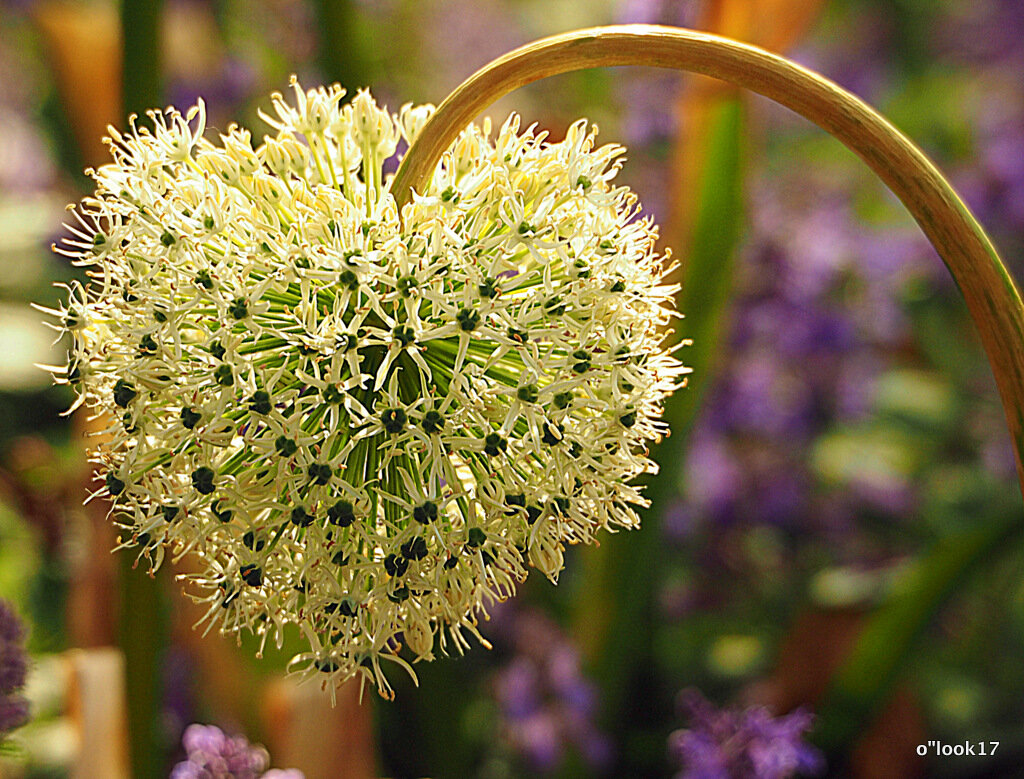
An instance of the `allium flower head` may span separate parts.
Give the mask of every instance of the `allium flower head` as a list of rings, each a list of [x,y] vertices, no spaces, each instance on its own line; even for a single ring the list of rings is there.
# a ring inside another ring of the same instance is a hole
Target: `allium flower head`
[[[566,544],[591,542],[600,529],[635,528],[644,499],[629,479],[654,469],[645,445],[664,433],[660,407],[686,370],[663,346],[673,288],[662,283],[666,264],[654,253],[655,228],[637,217],[636,196],[613,184],[621,147],[595,147],[595,130],[578,121],[557,144],[512,116],[492,139],[489,124],[468,127],[439,164],[430,184],[399,212],[381,168],[403,138],[411,144],[433,107],[408,107],[390,116],[363,90],[345,105],[339,86],[304,91],[294,82],[294,104],[273,95],[272,133],[254,148],[249,131],[231,126],[216,144],[204,138],[204,108],[153,113],[154,130],[111,131],[114,162],[95,171],[96,194],[82,202],[68,254],[90,270],[89,288],[73,286],[58,315],[75,342],[67,367],[56,371],[109,426],[93,450],[126,537],[158,566],[166,551],[197,556],[206,570],[188,579],[193,596],[208,603],[207,622],[225,632],[248,630],[280,642],[284,626],[297,624],[310,646],[293,663],[337,683],[360,672],[388,694],[380,660],[430,659],[435,648],[462,651],[488,603],[511,595],[530,564],[556,580]]]

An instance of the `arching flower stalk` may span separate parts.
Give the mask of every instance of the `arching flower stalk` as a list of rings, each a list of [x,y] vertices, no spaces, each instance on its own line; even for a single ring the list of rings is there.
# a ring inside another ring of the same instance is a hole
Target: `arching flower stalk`
[[[399,211],[381,168],[403,138],[411,144],[433,108],[406,106],[392,117],[364,91],[344,106],[338,86],[305,91],[294,82],[295,105],[274,94],[270,135],[255,149],[248,131],[232,126],[215,145],[206,139],[202,103],[183,116],[173,110],[152,114],[154,130],[111,131],[113,162],[92,173],[97,192],[82,202],[66,253],[90,271],[89,287],[70,287],[68,304],[54,313],[75,344],[67,366],[54,371],[108,427],[92,447],[126,547],[137,546],[156,568],[166,553],[196,556],[204,571],[186,578],[193,597],[207,604],[206,630],[251,631],[280,645],[287,625],[297,625],[309,646],[292,664],[334,684],[359,674],[390,696],[380,661],[430,660],[434,651],[463,651],[490,603],[510,596],[530,565],[556,581],[567,544],[593,542],[598,531],[637,527],[642,496],[629,480],[656,469],[646,445],[664,434],[660,407],[687,371],[664,347],[673,287],[662,283],[667,263],[654,252],[656,229],[638,215],[635,195],[613,183],[623,148],[595,145],[596,130],[578,121],[559,143],[510,117],[492,139],[489,123],[464,130],[422,190]]]

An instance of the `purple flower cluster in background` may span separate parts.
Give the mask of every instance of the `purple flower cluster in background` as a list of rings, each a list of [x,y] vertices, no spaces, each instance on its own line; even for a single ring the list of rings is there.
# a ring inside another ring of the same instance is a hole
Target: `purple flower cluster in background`
[[[25,683],[28,665],[28,659],[24,648],[25,628],[12,606],[7,601],[0,599],[0,741],[8,733],[26,723],[29,718],[29,703],[20,693]]]
[[[218,727],[211,725],[192,724],[185,730],[182,741],[187,754],[187,760],[177,764],[172,771],[170,779],[303,779],[303,774],[295,769],[284,770],[276,769],[266,770],[270,757],[262,746],[250,744],[244,736],[229,737]]]
[[[738,264],[730,328],[706,403],[692,437],[686,468],[686,503],[673,509],[666,528],[681,539],[703,523],[710,528],[766,524],[833,540],[833,548],[864,554],[849,538],[862,512],[899,518],[909,516],[917,502],[916,487],[905,473],[865,468],[865,482],[854,481],[826,494],[819,488],[807,454],[824,433],[861,422],[871,410],[876,379],[914,345],[901,294],[911,280],[929,290],[950,288],[950,281],[921,232],[908,221],[867,223],[855,213],[856,175],[825,168],[819,171],[799,170],[791,177],[775,173],[751,184],[748,246]],[[1024,21],[1024,1],[989,0],[953,11],[953,6],[939,13],[934,51],[955,64],[984,63],[984,79],[969,79],[963,100],[977,104],[970,168],[954,179],[984,224],[1004,227],[997,239],[1018,275],[1023,271],[1011,262],[1024,246],[1024,101],[1019,88],[1019,64],[1024,61],[1024,37],[1002,34]],[[884,66],[893,32],[880,15],[867,12],[857,25],[855,54],[844,42],[831,40],[793,55],[875,101],[895,79]],[[785,131],[794,120],[788,113],[769,108],[765,120],[773,132]],[[1008,456],[986,457],[985,465],[1003,477]],[[993,435],[993,447],[1001,453],[1008,448],[1003,436]],[[976,44],[954,45],[966,36]]]
[[[717,532],[737,526],[768,525],[836,541],[837,548],[847,548],[849,531],[861,509],[893,515],[907,512],[914,502],[913,486],[900,473],[824,496],[819,489],[807,453],[821,435],[839,425],[856,423],[870,412],[874,381],[909,336],[899,292],[909,278],[933,280],[942,272],[926,240],[913,225],[870,227],[857,218],[851,201],[850,182],[827,171],[816,174],[802,170],[787,178],[774,173],[750,184],[749,229],[742,257],[738,260],[729,323],[714,371],[714,381],[691,437],[684,468],[685,500],[672,505],[663,523],[670,537],[682,541],[700,527]],[[649,174],[663,183],[664,165],[677,120],[666,97],[679,91],[664,75],[654,73],[649,81],[630,77],[626,86],[624,131],[631,146],[633,176],[646,151],[662,161],[650,166]],[[882,49],[889,44],[891,29],[861,24],[856,55],[838,42],[798,55],[863,92],[879,92],[887,81],[876,65],[885,57],[863,57],[864,46]],[[620,20],[693,25],[700,2],[677,3],[631,0],[619,4]],[[665,206],[646,195],[664,190],[664,186],[638,184],[646,211],[656,213]],[[783,111],[769,109],[764,121],[786,131],[794,119]]]
[[[685,471],[687,508],[674,510],[668,532],[685,536],[697,520],[722,528],[740,524],[766,524],[825,537],[844,533],[856,507],[898,515],[912,506],[913,488],[895,473],[889,480],[853,485],[855,492],[818,496],[806,453],[813,442],[833,425],[855,423],[869,412],[874,379],[887,364],[887,356],[906,339],[907,327],[897,292],[909,277],[928,277],[937,266],[924,238],[908,227],[878,230],[856,223],[844,194],[817,187],[811,203],[780,191],[777,184],[762,184],[753,190],[751,238],[737,271],[736,295],[727,347],[716,369],[715,381],[692,436]]]
[[[194,105],[200,97],[206,102],[211,115],[219,119],[221,115],[225,116],[254,91],[257,81],[258,75],[254,67],[242,58],[225,56],[216,66],[215,71],[198,74],[191,74],[187,77],[176,74],[170,81],[167,88],[169,105],[184,106]]]
[[[937,54],[943,57],[964,62],[983,64],[997,63],[1009,71],[1019,72],[1024,65],[1024,42],[1020,33],[1021,22],[1024,17],[1024,2],[1020,0],[979,0],[972,3],[946,3],[944,15],[935,29],[935,49]]]
[[[0,194],[10,198],[39,193],[52,186],[57,175],[52,153],[34,115],[40,110],[40,95],[46,91],[38,72],[33,69],[24,67],[24,46],[13,32],[23,20],[13,17],[6,8],[0,7],[0,28],[6,31],[0,38]],[[9,25],[12,34],[8,35],[6,29]]]
[[[678,72],[662,69],[629,69],[616,79],[616,90],[623,109],[620,127],[621,141],[629,150],[629,163],[623,170],[623,181],[641,195],[644,214],[653,216],[656,223],[664,225],[668,210],[665,170],[669,163],[679,123],[686,118],[679,116],[675,99],[685,76]],[[698,21],[701,0],[620,0],[615,9],[615,23],[661,24],[673,26],[694,27]]]
[[[638,147],[669,142],[675,135],[677,119],[674,110],[674,101],[668,98],[678,93],[682,77],[680,73],[664,70],[649,69],[642,71],[632,71],[621,83],[621,95],[627,110],[623,117],[622,131],[625,143],[632,153]],[[622,0],[616,8],[615,21],[622,24],[657,24],[686,27],[695,27],[701,6],[699,0]]]
[[[969,69],[972,87],[965,100],[974,122],[972,129],[974,149],[969,165],[955,172],[954,184],[984,225],[991,230],[1003,257],[1018,280],[1024,278],[1024,147],[1024,93],[1020,88],[1020,74],[1024,68],[1024,37],[1020,32],[1024,23],[1024,0],[985,0],[977,3],[951,5],[950,11],[937,27],[935,47],[936,55]]]
[[[520,755],[535,773],[553,772],[561,763],[568,748],[574,748],[586,764],[596,771],[610,761],[610,740],[594,724],[598,706],[597,688],[582,672],[578,650],[553,620],[538,610],[510,605],[502,608],[493,621],[496,639],[513,651],[511,658],[497,673],[494,682],[495,696],[500,712],[500,731],[513,750]]]
[[[797,775],[820,775],[825,768],[824,759],[816,749],[803,741],[803,736],[811,726],[812,716],[806,710],[798,710],[784,716],[775,717],[767,709],[757,706],[745,709],[718,709],[696,690],[688,689],[679,694],[679,708],[691,727],[672,733],[669,743],[671,756],[681,769],[675,779],[782,779]]]
[[[824,74],[841,86],[874,105],[878,105],[901,77],[892,70],[892,52],[899,39],[900,32],[891,9],[862,4],[855,13],[844,19],[842,36],[827,35],[801,43],[797,50],[787,54],[800,64]],[[803,119],[780,109],[780,119],[785,123],[803,123]]]

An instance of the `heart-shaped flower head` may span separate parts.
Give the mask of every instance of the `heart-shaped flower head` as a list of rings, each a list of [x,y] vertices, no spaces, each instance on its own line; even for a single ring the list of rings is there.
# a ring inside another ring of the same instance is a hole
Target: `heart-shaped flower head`
[[[279,643],[287,625],[297,625],[310,647],[292,662],[337,683],[360,673],[388,694],[380,660],[430,659],[435,649],[462,651],[489,603],[511,596],[530,564],[555,581],[567,544],[592,542],[600,529],[638,526],[635,508],[646,503],[630,479],[655,469],[646,444],[662,436],[661,405],[687,371],[664,346],[672,296],[650,221],[637,218],[636,196],[612,184],[623,148],[594,145],[596,131],[580,121],[556,144],[512,116],[492,140],[488,122],[465,129],[427,184],[399,213],[382,168],[402,138],[411,144],[433,107],[406,107],[392,117],[363,90],[344,106],[339,86],[304,91],[294,82],[295,105],[274,94],[273,133],[254,149],[249,132],[231,126],[216,145],[205,138],[204,106],[152,114],[154,130],[111,131],[114,162],[95,171],[96,193],[83,201],[68,254],[89,269],[90,286],[73,288],[58,315],[74,339],[69,364],[56,372],[108,426],[93,450],[127,545],[136,545],[158,566],[166,552],[195,557],[203,572],[186,578],[193,597],[208,604],[207,622],[225,632],[249,630]]]

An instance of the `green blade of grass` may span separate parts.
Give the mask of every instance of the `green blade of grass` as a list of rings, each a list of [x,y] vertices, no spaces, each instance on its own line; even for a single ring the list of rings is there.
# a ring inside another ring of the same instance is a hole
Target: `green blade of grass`
[[[659,530],[660,514],[680,489],[670,465],[682,450],[683,437],[691,425],[724,324],[733,271],[733,256],[741,230],[743,211],[743,175],[742,154],[746,123],[744,105],[738,96],[724,96],[709,107],[701,120],[706,122],[705,141],[697,151],[703,155],[700,180],[694,183],[691,242],[686,252],[679,308],[687,315],[679,334],[695,342],[682,353],[684,362],[695,368],[695,381],[672,397],[664,413],[673,430],[673,436],[653,449],[652,458],[663,465],[662,475],[647,481],[647,494],[653,504],[643,517],[643,531],[619,535],[598,547],[584,549],[581,594],[574,616],[574,631],[597,679],[601,680],[605,710],[632,719],[636,730],[653,731],[659,727],[658,715],[672,704],[669,690],[660,702],[644,699],[639,692],[658,688],[649,677],[654,672],[653,630],[657,616],[655,590],[661,541]],[[643,754],[657,754],[637,743],[635,750],[623,744],[627,754],[620,756],[627,763]]]
[[[871,617],[846,660],[836,673],[819,709],[813,739],[834,761],[843,760],[872,717],[887,700],[925,630],[941,609],[984,564],[991,563],[1001,550],[1014,550],[1024,529],[1024,519],[1016,506],[1006,515],[979,528],[944,536],[917,559],[910,570]]]

